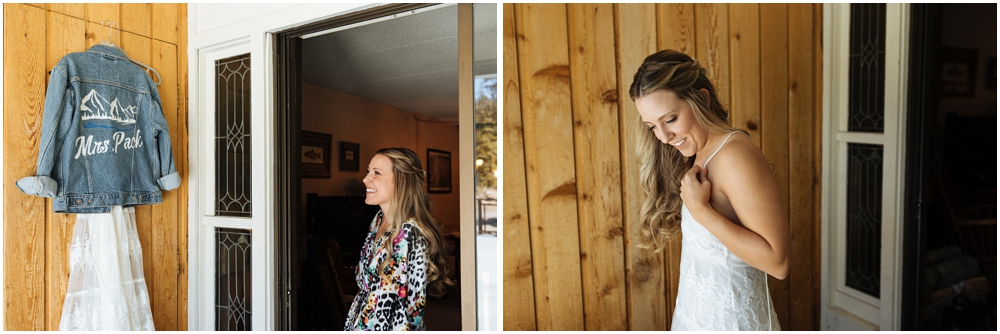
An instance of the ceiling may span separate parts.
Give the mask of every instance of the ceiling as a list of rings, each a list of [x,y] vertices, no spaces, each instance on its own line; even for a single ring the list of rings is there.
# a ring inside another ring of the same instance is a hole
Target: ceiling
[[[458,70],[457,5],[446,6],[305,39],[302,44],[303,80],[332,89],[437,119],[448,121],[458,121]],[[473,51],[475,75],[495,74],[497,70],[497,55],[496,4],[477,4],[474,8],[474,21]]]

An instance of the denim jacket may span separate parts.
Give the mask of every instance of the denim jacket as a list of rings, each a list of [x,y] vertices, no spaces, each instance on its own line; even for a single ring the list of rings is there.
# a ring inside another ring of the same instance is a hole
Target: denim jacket
[[[16,182],[17,187],[26,194],[53,198],[54,212],[73,213],[95,213],[110,212],[110,207],[119,205],[127,207],[161,202],[161,189],[170,190],[179,187],[180,177],[175,170],[169,133],[156,86],[142,68],[129,61],[120,49],[98,44],[86,51],[68,54],[52,69],[45,99],[36,175],[22,178]]]

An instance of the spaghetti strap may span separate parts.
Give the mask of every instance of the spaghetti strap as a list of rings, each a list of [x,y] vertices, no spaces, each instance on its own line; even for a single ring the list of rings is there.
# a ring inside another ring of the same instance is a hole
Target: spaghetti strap
[[[739,133],[743,133],[741,132],[735,131],[737,132],[731,132],[713,154],[705,161],[704,166],[707,167],[709,163],[714,157],[722,148],[734,134]]]

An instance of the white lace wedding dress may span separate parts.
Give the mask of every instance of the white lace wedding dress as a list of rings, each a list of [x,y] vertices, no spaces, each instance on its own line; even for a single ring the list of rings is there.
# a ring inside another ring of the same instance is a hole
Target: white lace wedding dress
[[[765,273],[747,264],[733,254],[713,235],[692,217],[685,206],[682,206],[682,250],[680,266],[680,280],[672,322],[672,330],[781,330],[769,298]]]
[[[144,279],[141,248],[137,234],[134,209],[114,205],[110,213],[94,214],[78,214],[70,249],[70,274],[67,294],[65,298],[60,324],[60,331],[69,330],[102,331],[154,330],[146,283]]]

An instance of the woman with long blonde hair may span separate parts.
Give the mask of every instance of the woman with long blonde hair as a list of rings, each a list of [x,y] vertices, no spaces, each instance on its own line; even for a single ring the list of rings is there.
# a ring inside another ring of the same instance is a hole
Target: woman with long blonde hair
[[[767,287],[767,273],[781,280],[789,274],[790,230],[787,216],[776,183],[763,153],[744,132],[729,125],[727,112],[721,104],[704,68],[693,58],[675,50],[664,50],[648,56],[637,71],[629,91],[639,113],[634,131],[640,163],[640,184],[647,196],[639,211],[640,246],[660,252],[668,241],[683,233],[679,286],[672,322],[672,330],[764,330],[779,329]]]
[[[423,318],[426,295],[439,296],[444,294],[447,285],[453,284],[447,277],[447,269],[441,229],[438,223],[430,214],[431,200],[422,185],[426,177],[418,156],[412,150],[405,148],[384,148],[377,151],[369,164],[364,182],[366,189],[366,204],[380,206],[380,210],[371,224],[356,272],[359,291],[352,304],[344,330],[425,330]]]

